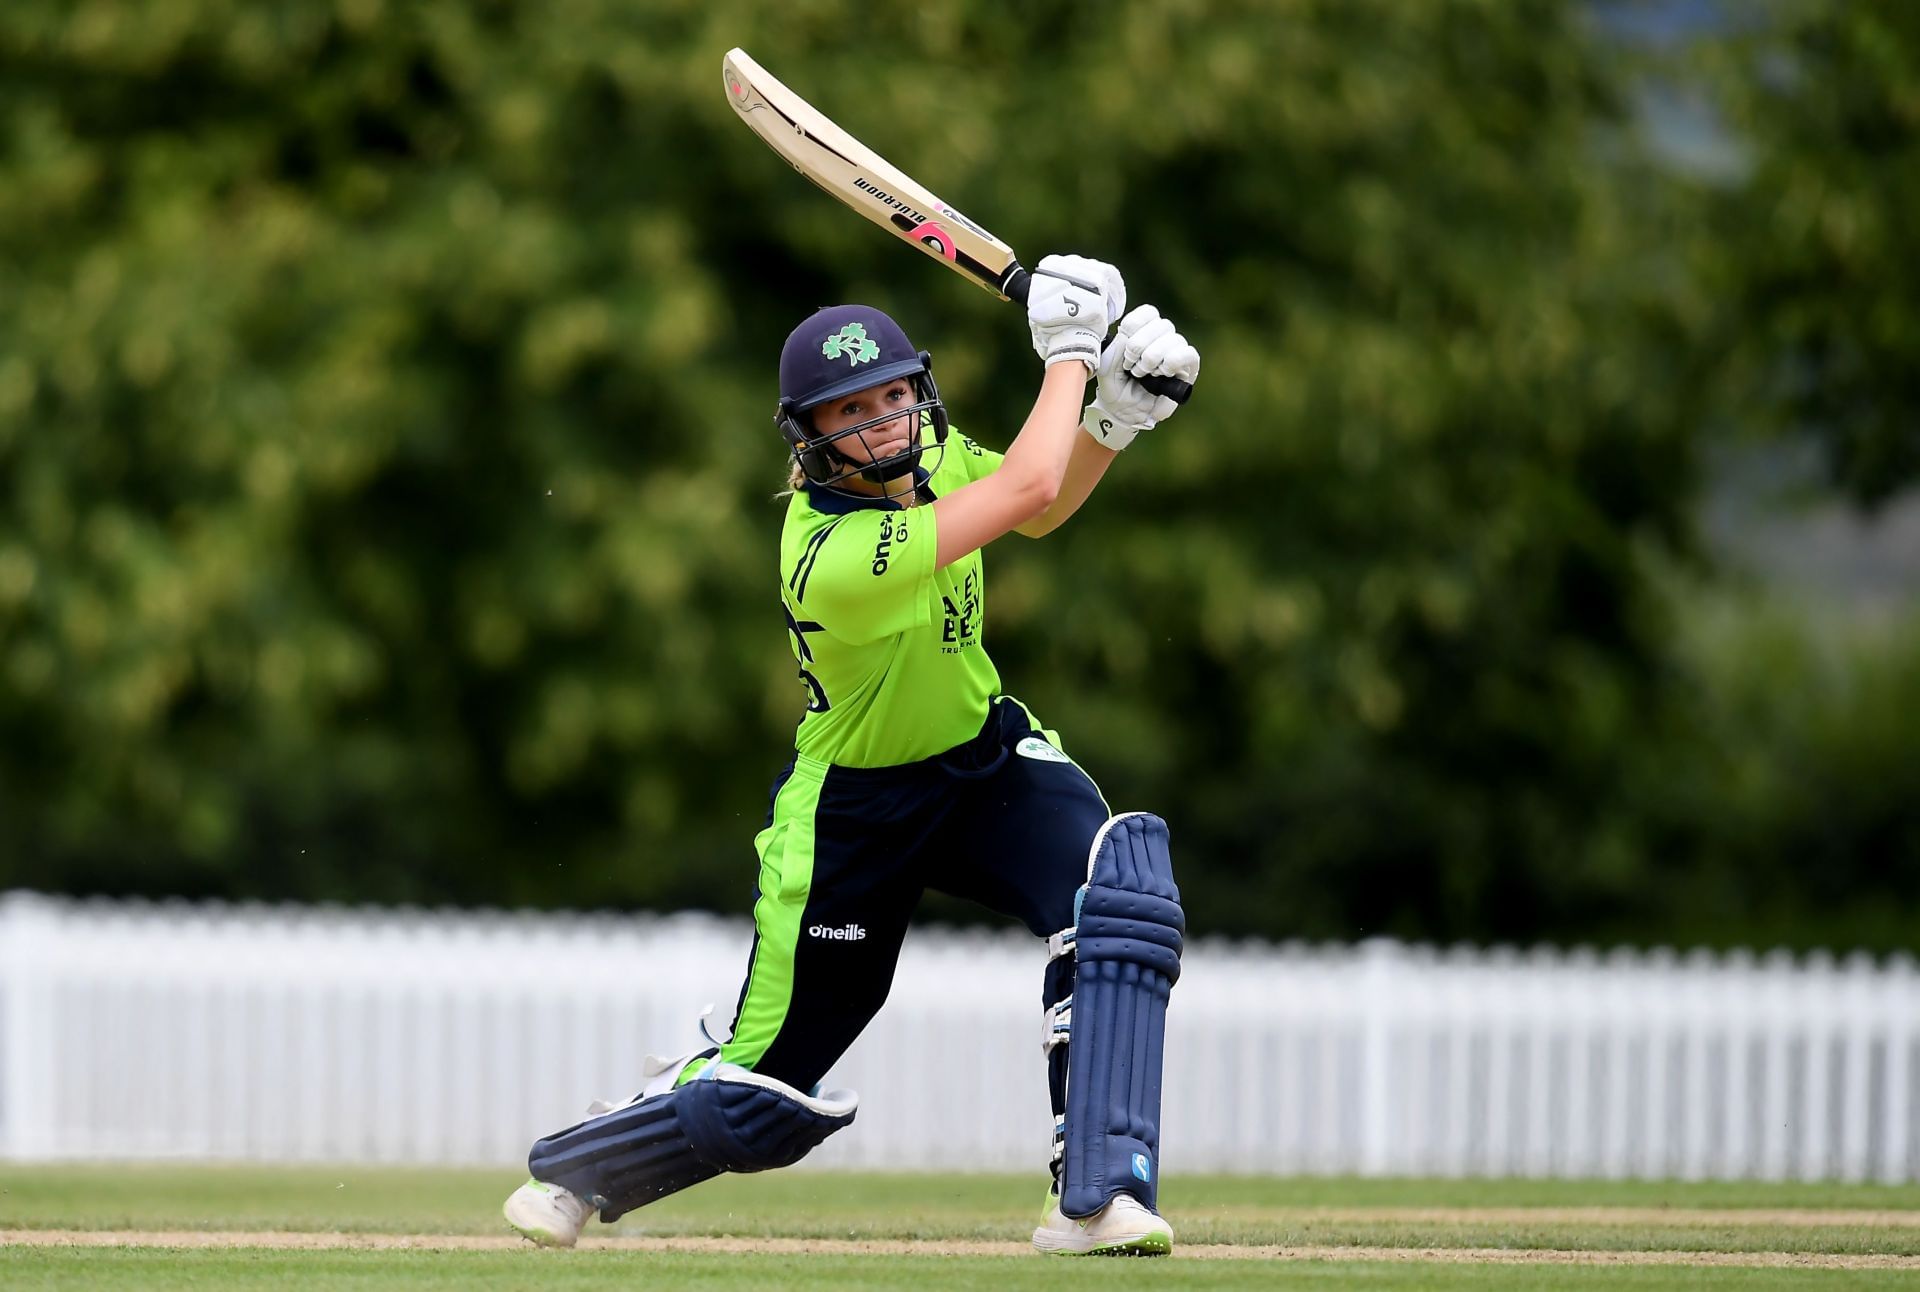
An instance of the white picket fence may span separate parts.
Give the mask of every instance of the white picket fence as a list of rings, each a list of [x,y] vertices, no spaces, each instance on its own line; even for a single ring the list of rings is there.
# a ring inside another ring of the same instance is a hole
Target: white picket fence
[[[1356,947],[1248,946],[1201,940],[1190,946],[1168,1024],[1162,1150],[1167,1171],[1916,1180],[1920,1175],[1920,980],[1912,961],[1745,955],[1443,951],[1373,941]],[[521,1160],[532,1137],[573,1120],[590,1097],[631,1094],[644,1052],[694,1049],[694,1013],[707,1001],[729,1015],[750,943],[746,924],[703,917],[629,918],[75,902],[17,893],[0,898],[0,1156],[13,1159],[168,1159],[507,1164]],[[1037,1010],[1043,949],[1027,935],[921,931],[910,936],[888,1006],[826,1082],[861,1090],[859,1121],[810,1157],[810,1164],[891,1168],[1040,1169],[1049,1131]]]

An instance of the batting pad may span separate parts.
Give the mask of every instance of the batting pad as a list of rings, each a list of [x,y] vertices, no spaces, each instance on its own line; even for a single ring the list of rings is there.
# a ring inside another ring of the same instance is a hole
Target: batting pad
[[[600,1208],[602,1221],[611,1222],[627,1212],[725,1172],[754,1172],[792,1165],[832,1133],[853,1122],[858,1097],[851,1091],[837,1091],[815,1098],[772,1078],[733,1065],[714,1063],[688,1083],[576,1125],[535,1143],[528,1159],[532,1177],[565,1188]]]
[[[1155,815],[1135,812],[1110,819],[1092,844],[1089,880],[1080,903],[1075,942],[1076,957],[1066,1099],[1066,1128],[1061,1208],[1068,1217],[1091,1216],[1120,1191],[1128,1191],[1149,1208],[1155,1207],[1159,1169],[1158,1143],[1165,1016],[1171,988],[1179,974],[1185,920],[1172,874],[1167,825]]]

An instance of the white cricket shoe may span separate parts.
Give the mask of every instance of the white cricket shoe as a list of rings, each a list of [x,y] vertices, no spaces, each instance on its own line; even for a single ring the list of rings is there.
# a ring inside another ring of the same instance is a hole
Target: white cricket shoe
[[[507,1224],[525,1238],[543,1247],[573,1247],[586,1224],[597,1212],[593,1205],[560,1186],[530,1178],[505,1201],[503,1212]]]
[[[1128,1193],[1122,1191],[1093,1216],[1079,1219],[1067,1217],[1060,1209],[1058,1196],[1050,1188],[1042,1222],[1032,1233],[1033,1247],[1043,1253],[1066,1255],[1164,1256],[1172,1251],[1173,1235],[1171,1225]]]

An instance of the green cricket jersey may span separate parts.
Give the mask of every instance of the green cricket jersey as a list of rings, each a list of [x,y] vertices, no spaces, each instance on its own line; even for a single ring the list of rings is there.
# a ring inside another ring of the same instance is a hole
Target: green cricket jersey
[[[936,520],[931,505],[904,508],[882,499],[863,500],[811,487],[792,496],[784,523],[781,554],[782,595],[790,638],[808,699],[796,736],[796,751],[805,758],[850,767],[890,766],[920,760],[960,744],[976,735],[1001,684],[982,643],[984,596],[982,557],[978,550],[936,571]],[[997,470],[1003,457],[951,431],[945,451],[925,485],[937,498]]]

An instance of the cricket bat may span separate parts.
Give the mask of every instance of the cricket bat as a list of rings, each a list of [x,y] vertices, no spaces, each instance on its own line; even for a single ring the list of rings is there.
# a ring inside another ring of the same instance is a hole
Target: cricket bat
[[[999,297],[1024,304],[1031,280],[1012,248],[875,153],[760,67],[743,49],[733,48],[723,58],[723,76],[729,101],[742,120],[799,172],[836,199]],[[1149,390],[1183,404],[1191,396],[1192,384],[1178,378],[1155,376],[1140,379]]]

